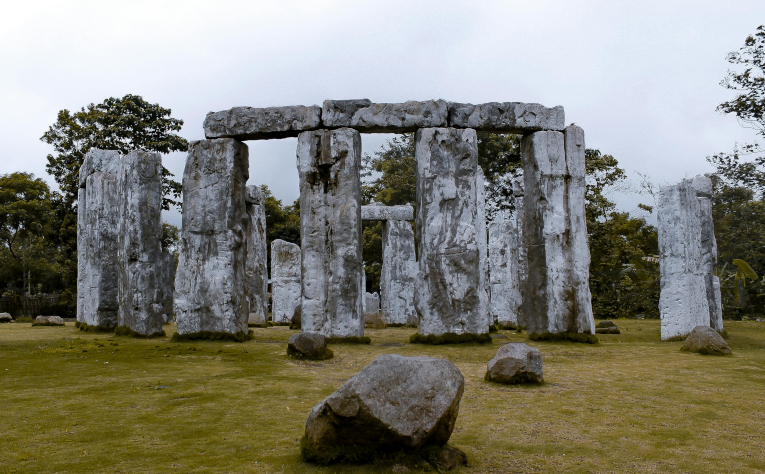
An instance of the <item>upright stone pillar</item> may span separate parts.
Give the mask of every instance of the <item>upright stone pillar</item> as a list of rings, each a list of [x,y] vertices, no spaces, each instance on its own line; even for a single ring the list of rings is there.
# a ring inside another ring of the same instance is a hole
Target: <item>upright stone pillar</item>
[[[382,317],[386,324],[392,326],[417,326],[418,320],[414,305],[414,289],[416,285],[415,278],[417,271],[414,232],[410,222],[403,220],[386,220],[383,225],[383,261],[381,273],[381,291]]]
[[[267,299],[268,285],[266,231],[265,198],[259,186],[247,186],[245,199],[247,214],[249,218],[249,225],[247,237],[247,258],[245,270],[246,280],[245,286],[249,308],[248,324],[265,325],[268,315],[268,303]]]
[[[174,254],[163,248],[161,259],[161,267],[162,275],[160,278],[160,284],[161,290],[165,296],[163,300],[163,307],[160,312],[165,315],[165,323],[174,320],[174,307],[173,302],[176,268],[176,259]]]
[[[126,328],[136,335],[147,336],[164,336],[163,326],[167,318],[168,300],[172,302],[172,293],[165,293],[166,287],[163,281],[165,258],[161,249],[162,231],[161,215],[162,199],[162,167],[161,154],[136,150],[123,157],[120,163],[118,188],[121,202],[118,252],[119,270],[119,304],[118,326]]]
[[[520,285],[518,279],[518,266],[517,238],[514,221],[496,221],[489,223],[489,248],[490,280],[490,313],[493,320],[504,329],[516,329],[518,312],[520,301]]]
[[[684,338],[697,326],[709,326],[721,332],[722,324],[719,282],[713,274],[717,253],[710,204],[712,189],[711,179],[703,176],[698,176],[692,179],[686,179],[673,186],[667,186],[660,189],[658,212],[658,229],[661,282],[660,307],[661,321],[661,337],[663,341]]]
[[[579,127],[569,126],[564,133],[551,131],[536,132],[525,136],[522,142],[522,155],[524,167],[524,216],[523,237],[526,253],[528,274],[522,288],[523,303],[518,322],[531,333],[595,333],[588,285],[589,259],[585,221],[584,196],[584,135]]]
[[[276,325],[289,325],[295,316],[301,313],[301,253],[300,246],[278,239],[271,243],[271,274],[272,296],[272,322]]]
[[[331,338],[361,337],[364,333],[363,309],[361,227],[361,187],[360,183],[361,145],[360,133],[352,129],[343,128],[335,130],[320,130],[301,133],[298,138],[297,160],[300,177],[302,276],[302,330],[308,332],[317,332]]]
[[[247,145],[232,139],[198,140],[190,144],[183,180],[183,219],[182,240],[175,286],[175,306],[178,334],[182,337],[200,337],[224,334],[240,339],[247,336],[248,305],[245,291],[248,217],[245,204],[245,186],[248,176],[249,161]]]
[[[77,322],[103,330],[112,330],[117,326],[119,303],[119,269],[117,255],[119,212],[122,201],[118,194],[118,175],[120,160],[120,152],[107,150],[91,149],[86,155],[80,169],[79,181],[77,234],[78,244],[77,311]]]
[[[528,266],[526,254],[526,248],[524,244],[523,228],[524,224],[524,202],[523,175],[513,179],[512,184],[514,203],[514,214],[513,219],[515,231],[515,252],[517,256],[514,267],[515,276],[513,278],[518,284],[518,292],[514,294],[515,298],[514,305],[516,317],[521,313],[522,299],[522,291],[528,272]]]
[[[476,131],[471,129],[421,128],[415,134],[415,154],[417,162],[417,197],[418,273],[415,303],[419,321],[417,339],[427,342],[432,338],[446,335],[453,340],[487,340],[490,325],[485,280],[485,235],[480,225],[477,182],[478,169]]]
[[[489,273],[487,233],[485,190],[485,178],[481,167],[477,165],[476,180],[476,203],[477,207],[476,220],[476,228],[478,237],[479,251],[479,261],[482,277],[481,286],[485,294],[484,298],[486,302],[485,308],[487,312],[486,319],[490,325],[494,322],[490,310],[490,290]]]

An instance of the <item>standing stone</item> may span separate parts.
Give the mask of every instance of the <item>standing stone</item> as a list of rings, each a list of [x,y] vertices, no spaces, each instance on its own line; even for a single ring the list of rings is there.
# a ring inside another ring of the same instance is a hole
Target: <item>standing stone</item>
[[[676,185],[660,188],[658,211],[658,230],[660,261],[661,289],[659,306],[662,321],[661,328],[661,340],[669,340],[686,337],[697,326],[709,326],[716,330],[722,330],[721,308],[719,292],[719,282],[713,274],[717,251],[714,238],[710,199],[712,190],[711,180],[703,175],[690,179],[685,179]]]
[[[418,332],[421,336],[439,336],[447,334],[466,335],[488,335],[490,325],[485,288],[485,245],[480,243],[486,238],[480,227],[478,200],[480,192],[477,188],[477,141],[475,131],[470,129],[424,128],[417,131],[415,137],[415,154],[418,168],[417,177],[417,229],[419,245],[418,273],[415,304],[419,319]]]
[[[524,202],[523,175],[512,179],[512,186],[514,202],[514,224],[516,236],[515,242],[517,251],[516,279],[519,285],[519,292],[517,295],[518,300],[515,304],[517,309],[517,314],[520,314],[521,298],[520,288],[522,288],[527,275],[527,264],[526,251],[523,238],[524,214]]]
[[[381,283],[382,317],[386,324],[394,326],[417,326],[418,320],[414,304],[414,291],[417,268],[414,233],[410,222],[402,220],[387,220],[383,226],[383,249],[382,253],[383,261],[381,272]]]
[[[175,306],[178,335],[191,335],[204,332],[221,333],[238,336],[247,334],[248,308],[245,290],[245,276],[248,218],[245,203],[245,186],[248,176],[249,161],[247,145],[232,139],[197,140],[190,144],[183,180],[183,223],[181,247],[176,280]]]
[[[522,143],[522,156],[524,167],[524,218],[523,239],[526,252],[528,274],[522,288],[523,305],[517,321],[531,333],[595,333],[588,285],[589,265],[584,203],[584,135],[579,127],[569,126],[564,133],[552,131],[535,132],[524,137]]]
[[[361,156],[361,138],[357,131],[347,128],[336,130],[321,130],[301,133],[298,138],[297,158],[300,179],[302,274],[302,329],[308,332],[318,332],[328,337],[360,337],[364,335],[362,275],[363,270],[361,240],[361,191],[360,178]]]
[[[268,302],[267,298],[268,288],[265,200],[265,198],[261,189],[257,186],[247,186],[245,199],[247,214],[249,218],[249,224],[247,238],[247,258],[245,270],[246,280],[245,286],[249,309],[248,323],[261,325],[266,322],[268,314]]]
[[[517,266],[518,262],[515,225],[513,221],[497,221],[489,223],[489,252],[490,274],[490,313],[492,318],[501,328],[513,329],[517,328],[517,319],[520,300],[520,289]]]
[[[386,324],[380,316],[380,302],[377,296],[373,294],[364,292],[364,317],[365,327],[381,329],[379,328],[385,328]]]
[[[277,324],[290,324],[296,312],[301,312],[301,251],[299,246],[277,238],[271,245],[271,274],[272,296],[272,323]]]
[[[117,255],[119,216],[119,209],[122,202],[118,194],[118,174],[120,162],[120,154],[116,151],[92,149],[86,154],[80,170],[79,180],[77,236],[78,240],[77,322],[105,329],[113,329],[117,326],[119,303],[119,269]]]
[[[162,203],[162,162],[160,154],[139,150],[135,150],[123,157],[120,164],[118,189],[121,203],[118,248],[119,276],[119,303],[118,326],[128,328],[137,335],[148,336],[165,335],[162,327],[166,320],[168,307],[172,305],[172,292],[166,292],[165,273],[165,258],[161,249],[162,233],[161,211]]]
[[[177,265],[175,255],[167,250],[163,250],[161,260],[162,275],[159,283],[161,287],[161,291],[167,296],[163,299],[163,308],[161,311],[165,316],[165,323],[174,320],[174,309],[173,300],[176,269]]]
[[[490,326],[494,322],[490,312],[490,295],[489,272],[487,233],[485,191],[485,178],[481,167],[477,165],[476,180],[476,203],[477,207],[476,218],[476,230],[478,238],[480,271],[483,276],[481,286],[486,304],[484,309],[487,311],[486,318]]]

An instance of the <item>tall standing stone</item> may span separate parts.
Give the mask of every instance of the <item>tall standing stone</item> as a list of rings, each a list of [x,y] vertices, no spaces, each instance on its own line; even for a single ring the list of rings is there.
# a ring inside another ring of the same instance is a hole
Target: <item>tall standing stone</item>
[[[159,282],[161,290],[166,297],[163,300],[163,306],[161,313],[165,315],[165,323],[174,320],[174,307],[173,302],[176,268],[176,259],[174,254],[165,249],[162,251],[161,260],[161,269],[162,275]]]
[[[363,309],[361,227],[361,187],[360,183],[361,143],[360,133],[347,127],[336,130],[320,130],[301,133],[298,138],[297,159],[300,179],[302,274],[302,329],[307,332],[317,332],[329,337],[361,337],[364,332]]]
[[[520,314],[522,301],[522,290],[528,271],[528,264],[526,254],[526,249],[524,243],[523,229],[524,225],[524,202],[523,175],[513,179],[512,185],[514,204],[514,220],[516,253],[517,257],[515,268],[516,275],[514,278],[518,283],[518,291],[515,295],[517,299],[514,303],[516,310],[516,315]]]
[[[660,305],[661,323],[661,340],[668,340],[686,337],[696,326],[709,326],[718,331],[722,330],[721,308],[719,290],[719,282],[713,274],[717,253],[711,211],[712,184],[710,178],[698,176],[692,179],[686,179],[673,186],[667,186],[660,189],[658,212],[658,229],[661,282]]]
[[[587,243],[584,202],[584,134],[580,127],[568,126],[564,133],[552,131],[535,132],[524,137],[522,143],[522,155],[524,167],[524,223],[523,236],[529,272],[522,288],[523,303],[518,322],[531,333],[595,333],[588,283],[589,275],[589,250]]]
[[[261,189],[257,186],[247,186],[245,199],[247,214],[249,218],[249,225],[247,237],[247,258],[245,271],[246,279],[245,287],[249,306],[249,314],[248,323],[253,324],[261,324],[267,320],[268,312],[268,303],[267,298],[268,286],[266,230],[265,198]]]
[[[120,162],[120,153],[115,151],[92,149],[86,155],[80,170],[79,180],[77,233],[78,243],[77,316],[78,322],[104,329],[112,329],[117,326],[119,303],[119,269],[117,255],[119,216],[119,209],[122,202],[118,194],[118,174]]]
[[[119,272],[119,304],[118,326],[128,328],[138,335],[147,336],[164,335],[163,326],[168,316],[167,311],[172,304],[172,291],[168,292],[164,281],[166,260],[161,247],[162,235],[161,209],[162,205],[162,162],[160,153],[135,150],[123,157],[120,163],[118,190],[121,202],[118,250]]]
[[[410,222],[403,220],[388,220],[383,223],[383,261],[381,273],[381,291],[382,317],[386,324],[396,326],[417,326],[418,320],[414,305],[414,289],[416,285],[415,279],[417,271],[414,232]]]
[[[485,264],[485,232],[481,233],[478,200],[480,192],[477,188],[477,141],[475,129],[424,128],[417,131],[415,137],[415,154],[417,162],[417,228],[419,247],[418,273],[415,303],[419,321],[418,332],[421,336],[440,336],[445,334],[468,335],[488,334],[489,327]]]
[[[245,290],[245,270],[247,251],[247,230],[249,226],[245,203],[245,186],[249,173],[248,149],[246,145],[233,139],[196,140],[190,144],[183,179],[183,223],[181,247],[175,285],[175,306],[178,334],[183,335],[203,333],[222,333],[238,336],[247,333],[248,307]]]
[[[489,245],[490,283],[490,313],[493,320],[503,328],[515,329],[517,325],[517,319],[520,302],[520,285],[518,279],[518,271],[517,267],[518,261],[515,225],[513,221],[496,221],[489,223]]]
[[[290,324],[297,311],[301,312],[301,253],[300,246],[276,238],[271,245],[271,276],[272,298],[272,323],[277,324]]]
[[[487,312],[486,319],[491,325],[494,321],[490,312],[490,290],[489,273],[487,233],[486,211],[485,188],[485,179],[483,171],[481,167],[477,165],[476,176],[476,203],[477,207],[476,220],[476,229],[478,238],[479,252],[479,262],[483,276],[482,283],[482,289],[485,294],[484,298],[486,302],[485,308]]]

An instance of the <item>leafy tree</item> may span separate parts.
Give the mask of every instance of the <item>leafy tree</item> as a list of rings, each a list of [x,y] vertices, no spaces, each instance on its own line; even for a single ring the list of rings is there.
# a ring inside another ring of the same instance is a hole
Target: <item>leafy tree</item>
[[[487,220],[491,221],[509,217],[514,211],[514,200],[512,190],[512,179],[522,175],[521,152],[520,144],[522,136],[518,135],[478,132],[478,163],[481,167],[485,177],[486,209]]]

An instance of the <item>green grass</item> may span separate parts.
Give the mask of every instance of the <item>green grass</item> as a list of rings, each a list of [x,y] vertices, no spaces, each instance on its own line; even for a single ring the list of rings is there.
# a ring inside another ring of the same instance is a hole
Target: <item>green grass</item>
[[[762,472],[765,468],[762,433],[765,422],[765,405],[761,402],[765,380],[765,323],[726,322],[732,356],[715,358],[680,351],[683,342],[660,343],[659,320],[618,320],[622,335],[601,335],[599,344],[578,344],[565,341],[529,341],[527,334],[499,331],[509,337],[485,344],[429,345],[407,343],[414,328],[368,330],[372,345],[333,344],[334,358],[327,361],[296,361],[286,356],[286,340],[295,332],[283,327],[254,329],[254,340],[243,342],[200,340],[174,344],[170,339],[121,338],[110,334],[82,333],[73,326],[36,328],[21,324],[0,324],[0,435],[4,441],[0,472],[261,473],[390,473],[390,464],[313,466],[302,461],[299,444],[310,409],[379,355],[387,353],[441,357],[453,361],[465,375],[465,389],[456,426],[449,444],[466,452],[470,464],[456,473],[522,472]],[[524,342],[543,351],[545,384],[540,386],[506,386],[483,381],[487,362],[505,342]],[[172,336],[175,326],[167,325],[166,332]]]

